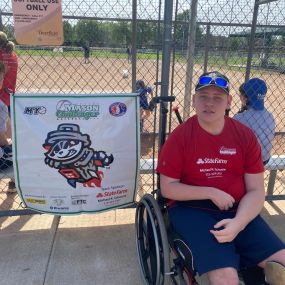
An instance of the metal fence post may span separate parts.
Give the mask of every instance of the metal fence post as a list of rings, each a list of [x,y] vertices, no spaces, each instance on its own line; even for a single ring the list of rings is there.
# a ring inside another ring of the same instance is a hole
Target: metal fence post
[[[207,26],[206,34],[205,49],[204,65],[204,72],[207,72],[208,61],[209,53],[209,43],[210,29],[211,27],[209,23]]]
[[[173,4],[173,0],[165,0],[164,21],[164,35],[163,40],[162,59],[161,82],[161,96],[168,96],[170,71],[170,62],[172,42],[172,22]],[[160,105],[159,132],[159,147],[161,147],[165,139],[166,123],[163,119],[162,111],[164,107],[162,104],[166,104],[162,102]]]
[[[2,15],[2,11],[0,8],[0,31],[3,31],[4,26],[3,28]]]
[[[198,0],[193,0],[191,3],[190,16],[189,27],[188,40],[187,61],[186,75],[185,82],[184,103],[183,105],[184,107],[183,117],[184,121],[190,116],[191,94],[192,82],[193,75],[194,61],[195,42],[196,34],[197,8]]]
[[[137,57],[136,59],[137,53],[137,0],[133,0],[132,3],[132,37],[131,56],[132,75],[132,92],[135,92],[136,90],[136,86],[135,88],[136,82],[136,69]]]

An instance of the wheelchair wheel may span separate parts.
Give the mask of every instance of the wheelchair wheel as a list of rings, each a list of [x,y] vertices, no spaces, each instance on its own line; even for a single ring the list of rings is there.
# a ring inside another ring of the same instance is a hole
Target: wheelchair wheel
[[[170,273],[170,268],[169,259],[170,261],[169,247],[165,225],[160,209],[156,200],[150,194],[146,194],[137,205],[135,221],[136,231],[136,247],[140,265],[140,269],[145,285],[154,285],[171,284]]]

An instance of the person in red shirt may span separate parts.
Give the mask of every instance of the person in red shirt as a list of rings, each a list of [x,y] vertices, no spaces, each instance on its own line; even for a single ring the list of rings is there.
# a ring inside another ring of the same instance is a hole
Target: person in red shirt
[[[0,32],[0,61],[3,61],[5,65],[5,74],[3,82],[2,87],[0,90],[0,100],[2,100],[10,109],[10,94],[14,94],[16,87],[17,74],[18,66],[18,59],[16,54],[14,51],[14,46],[13,42],[9,41],[8,42],[7,36],[4,32]]]
[[[225,111],[230,108],[232,98],[229,94],[229,79],[217,71],[202,74],[195,88],[196,92],[193,98],[193,105],[196,111],[195,115],[179,126],[171,133],[163,146],[159,155],[157,171],[160,175],[160,185],[162,195],[169,200],[169,217],[174,229],[183,239],[191,250],[195,268],[200,275],[206,273],[211,285],[239,285],[238,271],[241,267],[252,268],[257,265],[270,271],[271,265],[268,261],[274,261],[278,264],[285,265],[285,244],[280,240],[259,215],[265,201],[264,176],[264,170],[260,146],[253,132],[247,127],[225,115]],[[282,282],[269,284],[285,284],[285,271],[282,266]]]

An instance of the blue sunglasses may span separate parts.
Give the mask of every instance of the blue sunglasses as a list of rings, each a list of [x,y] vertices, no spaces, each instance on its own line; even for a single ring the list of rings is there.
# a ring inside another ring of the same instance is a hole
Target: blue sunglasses
[[[229,85],[228,81],[226,79],[219,77],[213,78],[209,76],[203,76],[199,78],[199,80],[198,84],[201,85],[205,85],[214,84],[222,88],[227,88]]]

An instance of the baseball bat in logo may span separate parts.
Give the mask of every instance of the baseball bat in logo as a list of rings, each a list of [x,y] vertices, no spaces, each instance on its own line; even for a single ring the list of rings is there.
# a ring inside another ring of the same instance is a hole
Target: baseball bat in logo
[[[75,124],[60,124],[57,129],[57,130],[49,132],[43,146],[46,150],[44,163],[48,166],[52,168],[58,169],[58,172],[65,177],[69,185],[76,189],[76,183],[82,183],[84,187],[101,187],[101,182],[103,178],[103,172],[98,168],[104,168],[112,163],[114,159],[113,154],[107,155],[106,151],[95,151],[91,146],[90,136],[87,134],[80,133],[80,127]]]

